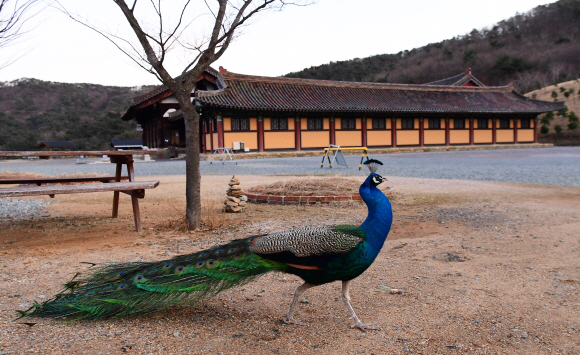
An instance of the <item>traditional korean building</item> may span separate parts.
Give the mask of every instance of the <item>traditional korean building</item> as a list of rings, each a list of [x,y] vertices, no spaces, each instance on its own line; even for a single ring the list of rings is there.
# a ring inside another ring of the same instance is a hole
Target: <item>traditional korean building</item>
[[[73,148],[73,144],[71,142],[65,141],[53,141],[55,142],[47,141],[41,141],[38,145],[39,148],[44,151],[47,150],[52,151],[53,149],[58,150],[65,150],[65,149],[69,151]]]
[[[232,73],[220,68],[220,72],[211,71],[198,81],[197,90],[192,94],[202,117],[200,149],[204,153],[219,147],[232,147],[235,142],[243,142],[245,147],[255,151],[319,149],[335,144],[343,147],[366,146],[370,148],[379,148],[403,146],[433,146],[532,143],[537,142],[537,125],[535,118],[541,113],[558,110],[564,107],[561,102],[548,102],[530,99],[516,92],[512,85],[501,87],[486,87],[469,72],[435,82],[421,85],[348,82],[243,75]],[[123,119],[137,119],[144,129],[144,145],[155,147],[183,144],[183,118],[175,103],[171,103],[171,92],[158,90],[137,99]],[[175,131],[179,132],[179,139],[174,139]],[[167,112],[170,108],[178,111]]]

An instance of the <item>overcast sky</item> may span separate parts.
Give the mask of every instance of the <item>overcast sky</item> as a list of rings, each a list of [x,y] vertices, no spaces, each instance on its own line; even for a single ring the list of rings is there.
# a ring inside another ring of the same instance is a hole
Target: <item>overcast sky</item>
[[[482,29],[516,14],[526,12],[537,6],[554,2],[543,0],[319,0],[309,7],[289,7],[284,10],[264,13],[255,19],[232,44],[223,57],[212,65],[216,68],[223,66],[231,72],[268,76],[277,76],[325,63],[407,50],[467,33],[474,29]],[[46,8],[30,22],[35,25],[20,43],[0,50],[0,60],[16,53],[26,55],[7,68],[0,70],[0,81],[10,81],[24,77],[59,82],[130,86],[159,83],[155,77],[140,68],[103,37],[75,22],[53,8]],[[60,0],[71,11],[86,17],[98,25],[126,34],[128,27],[118,8],[112,1],[78,0]],[[183,65],[177,60],[170,65],[171,75],[178,75]],[[457,68],[458,72],[465,68]]]

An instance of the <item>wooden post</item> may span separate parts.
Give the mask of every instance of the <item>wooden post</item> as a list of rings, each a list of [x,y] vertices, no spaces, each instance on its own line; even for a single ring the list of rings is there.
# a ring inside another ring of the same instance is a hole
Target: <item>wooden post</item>
[[[421,118],[419,118],[419,146],[422,147],[424,146],[424,120],[421,116]]]
[[[264,134],[263,119],[261,114],[260,114],[257,119],[258,137],[258,150],[259,152],[263,152],[264,150]]]
[[[445,120],[445,145],[448,146],[450,145],[450,130],[449,117],[446,117]]]
[[[213,119],[211,118],[209,118],[209,134],[210,144],[211,152],[215,151],[214,150],[213,133]]]
[[[534,126],[534,143],[538,143],[538,132],[537,128],[538,124],[537,117],[535,119],[531,120],[533,122]]]
[[[367,125],[366,118],[363,114],[363,116],[361,119],[361,126],[362,142],[362,146],[365,147],[367,146]]]
[[[469,120],[469,143],[470,145],[474,145],[474,119],[472,116]]]
[[[518,118],[514,118],[513,120],[514,128],[513,126],[514,136],[514,144],[517,144],[518,142]]]
[[[396,119],[394,116],[391,120],[391,126],[392,144],[392,148],[396,148],[397,147],[396,142]]]
[[[113,209],[112,214],[112,218],[117,218],[118,216],[119,195],[119,191],[114,191]],[[116,167],[115,182],[120,182],[121,178],[122,168],[122,162],[117,160]],[[109,157],[113,161],[117,159],[111,157]]]
[[[295,118],[295,146],[297,151],[300,151],[301,149],[301,120],[298,114],[297,114]]]
[[[217,119],[216,117],[217,123],[218,143],[218,147],[224,147],[223,127],[223,120],[221,114],[218,114]]]
[[[493,118],[492,121],[492,144],[496,145],[496,118]]]
[[[199,138],[199,149],[200,153],[205,153],[205,148],[203,142],[204,142],[203,127],[203,122],[202,113],[200,113],[199,124],[199,132],[198,130]]]
[[[135,228],[137,232],[142,232],[142,227],[140,219],[140,214],[138,198],[135,194],[131,194],[132,203],[133,211],[134,216]],[[133,161],[132,156],[127,156],[127,166],[129,181],[134,183],[135,179],[133,165]]]
[[[207,148],[206,129],[205,118],[201,118],[200,120],[201,130],[202,132],[200,141],[202,141],[203,148],[203,152],[206,153],[208,152]]]
[[[334,116],[333,113],[330,117],[329,121],[330,135],[330,144],[333,145],[335,144],[335,123]]]

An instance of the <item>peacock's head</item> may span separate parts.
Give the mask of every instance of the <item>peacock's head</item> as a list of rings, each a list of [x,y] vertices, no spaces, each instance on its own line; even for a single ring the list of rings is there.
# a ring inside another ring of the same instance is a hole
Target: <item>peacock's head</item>
[[[363,184],[363,186],[366,185],[372,187],[376,187],[387,179],[384,178],[380,175],[373,172],[367,178]]]
[[[368,186],[372,187],[376,187],[384,181],[387,180],[380,175],[376,173],[379,168],[383,165],[383,163],[375,159],[370,159],[366,161],[363,164],[367,165],[371,173],[368,177],[363,185],[367,184]]]

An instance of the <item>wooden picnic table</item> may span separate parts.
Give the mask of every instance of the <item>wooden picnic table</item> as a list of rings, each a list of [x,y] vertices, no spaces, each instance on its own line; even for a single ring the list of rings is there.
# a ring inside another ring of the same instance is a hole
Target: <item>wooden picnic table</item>
[[[0,179],[0,184],[24,184],[28,186],[0,188],[0,197],[8,197],[42,195],[53,197],[57,194],[65,194],[110,191],[114,191],[112,218],[118,218],[119,192],[131,195],[136,232],[142,231],[138,198],[144,198],[145,190],[158,187],[159,181],[149,181],[141,182],[135,181],[133,162],[133,155],[156,154],[157,150],[121,150],[119,151],[0,151],[0,157],[37,157],[45,159],[53,157],[98,156],[109,156],[111,163],[116,164],[116,172],[114,176],[76,177],[60,178],[48,177],[17,179]],[[127,166],[127,176],[121,176],[123,165]],[[91,184],[98,181],[104,184]]]

